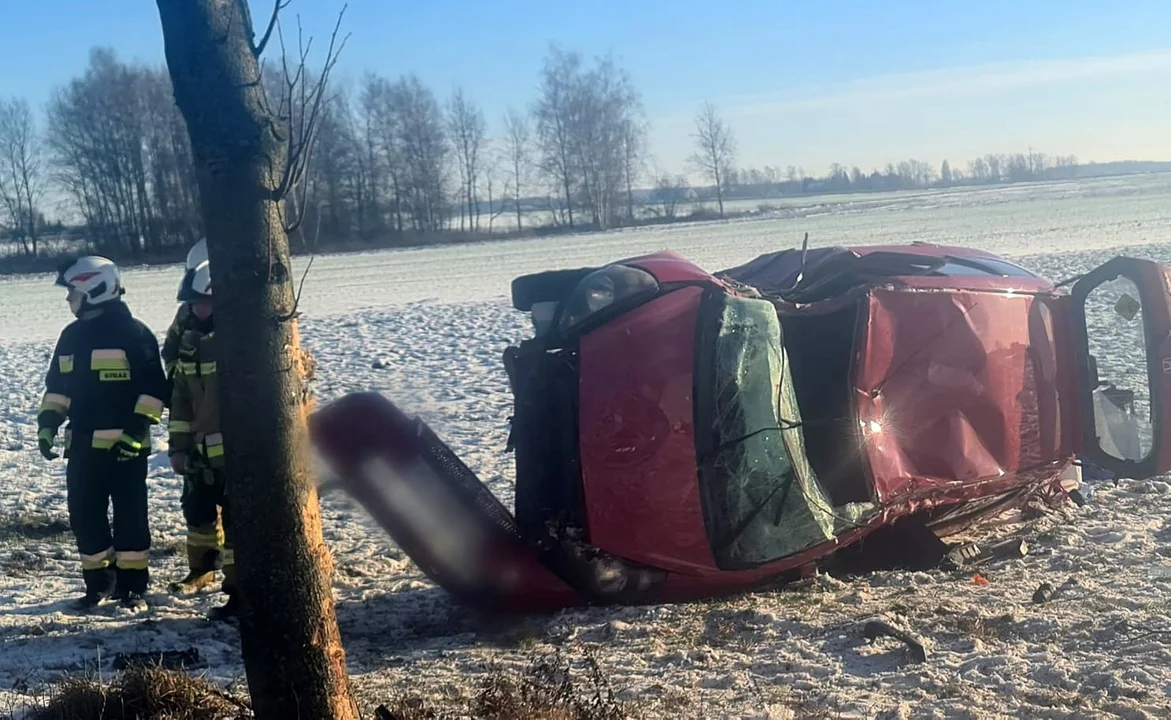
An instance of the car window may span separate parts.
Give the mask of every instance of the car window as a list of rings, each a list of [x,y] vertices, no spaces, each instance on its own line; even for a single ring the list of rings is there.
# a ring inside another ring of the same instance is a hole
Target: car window
[[[973,275],[990,276],[1025,277],[1029,278],[1036,277],[1035,274],[1008,262],[994,259],[982,258],[953,258],[949,257],[944,265],[936,270],[937,274],[947,276]]]

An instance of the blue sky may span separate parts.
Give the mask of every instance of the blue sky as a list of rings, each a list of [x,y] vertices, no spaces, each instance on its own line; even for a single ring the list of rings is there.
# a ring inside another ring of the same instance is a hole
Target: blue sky
[[[878,0],[593,0],[586,2],[519,0],[350,0],[343,28],[353,34],[339,64],[339,77],[357,80],[367,69],[391,76],[414,72],[443,96],[459,83],[483,106],[495,130],[508,106],[525,107],[534,97],[538,71],[549,40],[591,56],[613,52],[641,88],[650,124],[655,165],[671,172],[683,171],[695,109],[705,100],[716,102],[738,136],[740,165],[797,165],[821,173],[834,161],[868,168],[910,156],[937,163],[947,157],[957,166],[976,153],[1036,150],[1094,160],[1134,158],[1171,160],[1171,3],[1167,0],[1096,1],[1080,0],[985,0],[978,2]],[[52,90],[83,69],[91,46],[109,45],[123,58],[162,63],[163,51],[156,6],[151,0],[11,0],[4,5],[0,34],[0,96],[19,95],[42,107]],[[285,14],[291,28],[295,12],[322,44],[343,0],[295,0]],[[251,0],[255,24],[262,26],[270,8],[269,0]]]

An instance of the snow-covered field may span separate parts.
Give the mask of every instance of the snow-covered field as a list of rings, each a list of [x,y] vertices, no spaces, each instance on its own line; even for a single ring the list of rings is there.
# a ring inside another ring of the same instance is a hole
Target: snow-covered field
[[[636,698],[669,717],[1171,717],[1171,585],[1155,576],[1171,555],[1171,483],[1160,479],[1100,486],[1086,507],[1072,507],[1018,528],[1032,547],[1026,559],[997,562],[981,571],[990,583],[974,584],[971,573],[885,572],[849,582],[823,577],[811,587],[680,606],[573,611],[509,621],[485,618],[451,604],[348,498],[334,494],[323,497],[325,534],[335,555],[338,610],[352,674],[364,700],[375,704],[405,692],[439,698],[471,694],[492,663],[519,669],[534,652],[560,649],[573,659],[592,653],[621,697]],[[982,247],[1008,255],[1054,279],[1066,279],[1122,252],[1171,262],[1171,177],[1151,177],[875,198],[843,198],[816,208],[789,208],[779,217],[724,224],[698,224],[548,240],[316,258],[305,286],[304,342],[320,359],[318,392],[324,401],[354,390],[381,390],[411,410],[424,412],[444,438],[509,506],[514,470],[504,448],[511,403],[499,353],[527,331],[527,320],[507,305],[508,282],[517,274],[552,267],[576,266],[670,247],[716,270],[780,247],[797,245],[806,230],[814,245],[924,240]],[[203,619],[217,594],[182,599],[166,596],[164,582],[183,573],[180,486],[161,454],[153,458],[150,479],[156,589],[150,614],[79,616],[67,609],[78,588],[78,561],[65,520],[64,465],[44,463],[35,450],[35,414],[51,343],[68,317],[62,295],[48,277],[0,279],[0,705],[0,715],[63,674],[95,669],[109,674],[115,653],[197,648],[210,676],[224,683],[243,680],[235,628]],[[127,302],[161,334],[173,313],[177,268],[129,270]],[[926,663],[914,664],[897,642],[862,640],[862,622],[881,614],[927,637],[931,652]],[[1062,589],[1052,602],[1034,606],[1031,597],[1042,581]],[[1132,366],[1142,356],[1124,348]]]

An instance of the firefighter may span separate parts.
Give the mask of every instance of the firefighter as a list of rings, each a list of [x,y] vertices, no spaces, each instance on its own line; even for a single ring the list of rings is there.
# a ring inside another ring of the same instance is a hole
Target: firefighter
[[[66,460],[66,487],[70,524],[80,555],[85,591],[77,606],[87,610],[114,596],[129,610],[143,609],[149,580],[148,557],[150,542],[146,479],[152,426],[161,422],[166,384],[157,338],[147,326],[134,317],[122,298],[125,292],[117,265],[105,257],[87,256],[61,265],[55,283],[68,289],[67,301],[76,319],[64,329],[58,339],[45,380],[46,389],[38,412],[38,443],[40,452],[47,461],[60,457],[54,449],[59,429],[65,424],[63,449]],[[107,514],[112,501],[113,528]]]
[[[208,260],[208,256],[205,239],[201,239],[189,251],[186,258],[184,275],[179,287],[179,300],[180,304],[173,320],[167,331],[162,348],[162,355],[168,380],[172,380],[179,347],[183,332],[191,328],[196,324],[190,310],[190,304],[182,301],[184,289],[192,280],[196,268],[202,263]]]
[[[215,575],[211,564],[213,541],[222,543],[221,557],[223,576],[222,591],[227,597],[226,603],[211,612],[212,619],[225,620],[237,614],[236,578],[231,528],[231,516],[226,495],[222,436],[220,432],[219,406],[210,263],[204,260],[196,269],[190,281],[181,288],[181,300],[189,304],[197,326],[183,333],[176,364],[168,426],[171,464],[175,472],[184,476],[184,513],[188,526],[188,550],[193,573],[205,584]],[[222,535],[217,527],[217,515],[222,513]]]
[[[185,464],[193,455],[172,453],[172,468],[184,481],[180,502],[187,528],[186,539],[186,551],[188,570],[184,577],[170,584],[169,588],[171,592],[183,595],[193,594],[214,582],[216,570],[220,567],[223,548],[224,535],[219,516],[219,498],[215,483],[205,482],[205,471],[194,466],[189,473]],[[197,269],[208,264],[206,240],[202,238],[188,253],[177,297],[180,305],[163,344],[162,354],[171,388],[167,396],[168,407],[171,403],[176,369],[181,358],[188,362],[198,346],[198,336],[210,331],[210,316],[201,320],[193,311],[191,288]],[[184,429],[183,422],[175,423],[173,415],[169,424],[172,431]],[[182,343],[186,333],[193,333],[186,344]]]

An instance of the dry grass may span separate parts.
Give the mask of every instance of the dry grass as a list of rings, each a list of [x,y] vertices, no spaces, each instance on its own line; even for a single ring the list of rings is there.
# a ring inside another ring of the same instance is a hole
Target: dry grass
[[[28,720],[233,720],[253,717],[247,703],[230,695],[213,684],[182,672],[153,667],[127,669],[106,686],[89,679],[71,679],[56,687],[46,703],[26,716]]]
[[[469,716],[483,720],[621,720],[634,717],[634,708],[616,699],[604,674],[592,656],[587,653],[583,668],[576,669],[559,653],[534,657],[526,670],[518,676],[495,668],[480,684],[477,692],[467,708],[437,708],[419,697],[402,697],[377,709],[377,720],[445,720]]]

